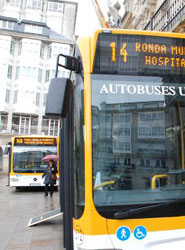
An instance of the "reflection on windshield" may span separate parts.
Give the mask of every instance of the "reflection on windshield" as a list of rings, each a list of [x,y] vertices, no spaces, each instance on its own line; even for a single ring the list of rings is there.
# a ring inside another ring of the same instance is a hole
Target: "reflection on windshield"
[[[57,147],[55,146],[25,146],[14,146],[13,161],[13,166],[14,172],[19,173],[33,173],[31,172],[38,173],[42,173],[46,169],[48,164],[46,162],[42,162],[41,159],[47,155],[53,154],[57,154]]]
[[[172,199],[185,197],[184,174],[184,134],[185,116],[184,103],[185,89],[181,82],[181,79],[175,82],[171,79],[163,79],[159,77],[130,76],[92,75],[92,112],[93,142],[93,168],[94,190],[94,201],[97,206],[133,204],[154,203]]]

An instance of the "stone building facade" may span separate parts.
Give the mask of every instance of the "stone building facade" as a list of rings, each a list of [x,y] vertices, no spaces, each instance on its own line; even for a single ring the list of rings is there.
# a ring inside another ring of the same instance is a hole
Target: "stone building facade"
[[[109,26],[110,27],[121,28],[126,29],[149,30],[177,32],[183,33],[185,30],[185,0],[124,0],[123,2],[119,0],[105,0],[109,9],[107,13],[104,10],[104,15]]]
[[[69,55],[72,51],[75,35],[74,36],[77,10],[77,3],[65,1],[19,0],[0,0],[0,52],[1,56],[0,61],[0,119],[0,172],[1,170],[2,155],[5,146],[12,136],[17,135],[59,135],[59,130],[62,122],[58,119],[52,119],[45,116],[45,108],[46,100],[50,79],[55,76],[56,64],[57,55],[61,53]],[[68,77],[69,72],[62,68],[59,72],[59,76]]]

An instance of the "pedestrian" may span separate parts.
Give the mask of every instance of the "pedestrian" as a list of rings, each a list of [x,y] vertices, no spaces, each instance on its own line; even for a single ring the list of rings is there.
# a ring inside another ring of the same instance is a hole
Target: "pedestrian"
[[[56,179],[57,168],[53,160],[49,160],[47,169],[45,170],[43,175],[42,176],[43,179],[45,177],[44,181],[45,187],[45,196],[48,196],[48,191],[50,191],[50,196],[52,197],[54,190],[54,186],[56,183],[56,181],[57,177]]]

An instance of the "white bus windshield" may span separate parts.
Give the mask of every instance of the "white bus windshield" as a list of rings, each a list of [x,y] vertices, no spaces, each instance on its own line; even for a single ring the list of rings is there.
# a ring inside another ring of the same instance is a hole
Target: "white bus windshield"
[[[139,204],[157,203],[165,200],[176,199],[185,197],[184,177],[184,141],[185,137],[184,133],[185,117],[185,89],[182,78],[162,77],[134,76],[109,75],[92,75],[92,98],[93,162],[94,200],[96,206],[109,206]]]
[[[13,159],[13,171],[16,173],[40,173],[44,172],[45,168],[47,167],[47,163],[46,162],[42,162],[42,158],[46,156],[47,155],[53,154],[57,154],[57,147],[55,146],[14,146]]]

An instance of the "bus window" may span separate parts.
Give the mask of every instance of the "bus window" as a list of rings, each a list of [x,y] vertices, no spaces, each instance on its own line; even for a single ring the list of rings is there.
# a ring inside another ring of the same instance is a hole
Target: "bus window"
[[[174,199],[180,196],[184,197],[185,193],[183,185],[182,172],[183,172],[181,158],[181,145],[180,122],[179,115],[183,116],[184,109],[182,106],[180,115],[178,105],[179,99],[177,95],[169,105],[168,96],[158,94],[157,90],[170,86],[177,90],[181,85],[179,82],[163,82],[163,77],[131,76],[126,77],[110,75],[92,75],[92,107],[93,135],[93,176],[99,176],[99,184],[102,184],[94,193],[94,201],[97,206],[107,206],[120,204],[127,205],[136,203],[141,204],[157,202],[161,202],[165,199]],[[151,182],[146,188],[146,179],[152,179],[152,177],[161,174],[168,174],[168,180],[161,185],[157,193],[151,195]],[[109,181],[114,181],[114,184],[102,186]],[[137,93],[142,83],[142,94]],[[124,94],[122,93],[121,86],[124,88]],[[116,92],[116,95],[111,92]]]
[[[24,147],[25,146],[20,147],[18,146],[14,146],[13,159],[13,171],[16,173],[20,173],[18,172],[25,173],[33,173],[31,172],[38,173],[43,173],[45,168],[47,167],[47,163],[43,163],[42,160],[42,158],[46,155],[53,154],[57,154],[57,148],[53,146],[48,147],[44,146],[36,147],[32,146],[28,146]]]

